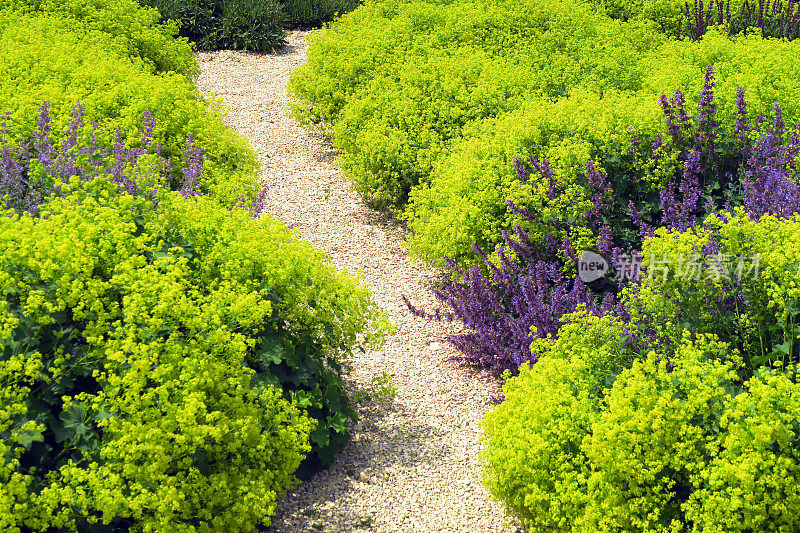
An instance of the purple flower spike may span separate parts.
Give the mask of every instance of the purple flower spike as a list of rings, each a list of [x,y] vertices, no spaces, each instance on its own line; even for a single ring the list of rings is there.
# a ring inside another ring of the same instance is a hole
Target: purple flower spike
[[[518,179],[523,182],[527,182],[530,174],[523,166],[520,160],[516,156],[513,159],[513,166]]]
[[[717,112],[717,106],[713,101],[713,92],[715,86],[713,68],[709,64],[706,68],[704,86],[700,96],[699,111],[699,121],[696,138],[697,142],[708,146],[708,152],[712,157],[715,153],[715,133],[720,125],[713,119]]]
[[[187,148],[184,154],[184,167],[182,170],[183,178],[179,192],[185,196],[192,196],[201,194],[199,178],[202,172],[203,158],[203,149],[196,145],[193,137],[190,133],[187,140]]]
[[[262,187],[255,199],[253,203],[253,218],[259,218],[264,210],[266,206],[266,200],[268,196],[269,187],[265,183]]]

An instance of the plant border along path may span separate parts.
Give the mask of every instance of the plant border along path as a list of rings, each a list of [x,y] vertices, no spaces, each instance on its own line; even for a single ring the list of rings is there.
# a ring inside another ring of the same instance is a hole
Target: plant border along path
[[[366,206],[334,163],[335,150],[323,132],[302,127],[287,115],[286,85],[291,71],[304,62],[309,32],[290,32],[287,46],[277,53],[266,55],[225,51],[199,54],[201,73],[197,84],[201,91],[217,95],[230,109],[226,122],[250,140],[264,164],[262,177],[270,188],[264,211],[296,227],[307,241],[328,254],[332,263],[351,272],[361,271],[363,281],[372,287],[374,298],[398,329],[381,350],[360,354],[352,361],[354,369],[348,384],[350,393],[369,386],[385,372],[392,375],[397,397],[384,402],[373,399],[357,406],[359,421],[352,429],[352,439],[328,469],[303,482],[280,501],[270,532],[330,531],[441,532],[514,532],[518,529],[504,514],[501,504],[491,501],[481,482],[480,452],[481,418],[490,408],[489,397],[500,392],[493,378],[447,361],[458,354],[444,341],[455,325],[428,322],[411,316],[400,298],[404,293],[417,306],[432,309],[436,303],[430,291],[442,273],[407,255],[402,246],[404,231],[400,225]]]

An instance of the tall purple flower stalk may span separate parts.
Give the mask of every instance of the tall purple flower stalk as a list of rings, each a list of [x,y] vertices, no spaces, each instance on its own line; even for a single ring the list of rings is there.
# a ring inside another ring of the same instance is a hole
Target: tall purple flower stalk
[[[268,196],[269,188],[265,183],[262,187],[255,199],[253,203],[252,212],[253,210],[253,218],[259,218],[264,210],[266,206],[266,201]]]
[[[678,28],[678,40],[682,34],[694,40],[700,40],[711,25],[726,25],[727,32],[731,35],[742,33],[751,28],[757,28],[761,30],[762,37],[774,37],[792,40],[798,37],[800,26],[800,4],[795,0],[789,0],[784,8],[783,0],[758,0],[758,4],[744,0],[737,14],[731,15],[730,0],[710,0],[707,9],[702,1],[694,0],[694,9],[690,9],[689,2],[685,2],[684,15],[685,32]]]
[[[514,371],[525,361],[536,361],[538,356],[530,352],[531,332],[540,337],[557,334],[563,316],[576,310],[583,303],[590,312],[600,315],[617,305],[613,293],[600,298],[579,278],[570,278],[563,273],[559,253],[576,260],[576,251],[569,240],[560,241],[547,234],[535,239],[517,224],[513,232],[503,231],[503,244],[497,252],[497,265],[476,245],[475,249],[483,258],[483,268],[476,264],[466,271],[458,269],[453,261],[445,259],[458,273],[460,280],[435,293],[438,299],[450,307],[453,316],[458,318],[469,328],[469,332],[450,336],[450,342],[465,355],[470,363],[500,371],[508,369]],[[596,169],[591,160],[586,167],[586,177],[593,191],[593,206],[586,214],[587,219],[598,220],[605,199],[610,190],[605,174]],[[555,198],[555,180],[546,161],[531,161]],[[537,217],[510,202],[508,208],[534,222]],[[610,234],[606,225],[601,231],[607,242],[600,247],[611,250]],[[410,310],[418,315],[426,315],[407,302]]]
[[[169,183],[171,168],[168,160],[161,155],[162,146],[153,144],[153,135],[156,125],[153,115],[145,111],[138,147],[127,147],[122,133],[117,129],[111,148],[100,147],[97,138],[99,126],[95,123],[84,125],[85,112],[83,103],[74,104],[66,133],[58,148],[54,145],[49,102],[43,102],[40,108],[37,123],[29,138],[21,140],[17,147],[12,145],[7,124],[11,119],[9,114],[0,116],[0,197],[6,197],[5,205],[18,211],[35,214],[40,204],[52,193],[59,193],[58,182],[68,183],[75,176],[87,181],[97,176],[103,176],[131,194],[153,194],[157,188]],[[185,194],[198,194],[203,162],[202,149],[190,138],[185,154],[186,160],[180,189]],[[140,162],[142,157],[153,152],[158,162],[158,176],[152,176],[152,180],[141,172]]]
[[[622,214],[640,237],[629,254],[641,248],[641,242],[662,225],[684,232],[702,221],[702,214],[719,211],[721,205],[743,203],[752,218],[768,213],[788,217],[800,212],[800,188],[797,184],[797,159],[800,154],[800,124],[788,136],[780,107],[775,105],[773,125],[761,132],[764,117],[758,116],[749,122],[743,89],[736,92],[737,116],[733,133],[725,133],[716,119],[713,69],[706,67],[704,87],[700,97],[697,125],[689,118],[683,94],[677,90],[670,99],[663,95],[660,100],[668,132],[667,138],[657,137],[650,143],[652,162],[659,165],[662,152],[673,150],[678,152],[678,165],[674,168],[673,179],[658,193],[658,204],[636,203],[629,197],[615,204],[607,200],[617,197],[615,176],[602,174],[591,159],[586,166],[586,179],[593,206],[585,215],[585,222],[597,232],[596,250],[611,264],[617,265],[625,252],[614,243],[614,234],[621,228],[607,223],[622,224],[611,209],[626,210]],[[505,231],[494,263],[480,247],[475,250],[484,260],[465,271],[458,269],[453,262],[445,258],[460,278],[435,295],[453,311],[444,316],[458,317],[469,330],[451,338],[451,343],[464,354],[463,360],[487,368],[516,371],[521,362],[536,361],[537,355],[530,352],[531,332],[538,336],[557,335],[563,316],[582,304],[593,314],[613,313],[625,321],[629,320],[628,311],[615,299],[622,282],[605,278],[588,286],[578,278],[566,277],[563,258],[576,259],[576,251],[569,241],[559,241],[549,234],[532,236],[516,225],[513,232]],[[531,157],[529,161],[552,200],[559,197],[559,182],[546,159],[540,162]],[[722,189],[706,189],[717,196],[707,195],[703,201],[704,183],[722,180],[741,180],[742,200],[727,194],[721,199]],[[639,346],[652,346],[658,343],[660,326],[655,322],[630,334],[629,343]],[[730,287],[708,304],[722,314],[742,298]],[[524,207],[507,202],[510,211],[540,227],[540,220]],[[522,182],[528,182],[533,174],[516,158],[512,168]],[[718,140],[724,135],[736,140],[736,150],[722,153],[717,147],[728,145]],[[413,314],[440,320],[440,312],[429,315],[406,302]],[[702,252],[711,256],[720,250],[719,243],[711,242]],[[635,294],[637,286],[635,282],[628,285]],[[750,140],[754,133],[759,135],[753,144]],[[638,140],[635,148],[647,145]]]
[[[185,165],[182,171],[183,176],[179,191],[185,196],[192,196],[201,194],[199,178],[202,172],[203,158],[203,150],[195,144],[194,139],[191,134],[188,137],[188,146],[184,153]]]
[[[787,218],[800,211],[800,186],[797,182],[797,157],[800,150],[800,122],[793,132],[788,143],[784,142],[785,124],[780,106],[776,103],[774,107],[774,122],[759,138],[753,147],[746,163],[746,175],[742,182],[743,188],[743,203],[750,217],[757,218],[767,213],[777,216]]]

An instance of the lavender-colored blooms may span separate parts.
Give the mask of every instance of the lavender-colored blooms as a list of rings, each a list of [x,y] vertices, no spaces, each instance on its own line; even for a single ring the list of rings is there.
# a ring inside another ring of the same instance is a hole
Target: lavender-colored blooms
[[[596,169],[594,161],[590,159],[587,163],[585,172],[590,188],[593,192],[592,200],[593,208],[585,215],[588,222],[598,223],[600,212],[604,206],[605,200],[613,195],[613,191],[611,186],[607,179],[607,174]]]
[[[800,134],[800,123],[792,134],[789,142],[784,144],[785,124],[780,106],[775,103],[774,110],[774,122],[753,146],[746,164],[746,176],[742,181],[744,206],[750,216],[756,218],[768,213],[780,217],[789,217],[800,211],[800,186],[796,183],[798,146],[797,139]]]
[[[643,219],[642,214],[637,209],[633,202],[634,201],[629,201],[628,208],[630,218],[635,227],[638,229],[642,240],[654,234],[654,229],[647,224]],[[662,206],[664,200],[662,198]]]
[[[666,116],[668,129],[671,139],[672,145],[679,148],[686,146],[688,142],[688,133],[691,128],[691,122],[687,113],[684,96],[680,90],[676,90],[672,98],[668,100],[665,95],[661,95],[660,102],[665,118]]]
[[[157,124],[152,114],[145,112],[139,140],[141,146],[128,148],[121,132],[117,129],[111,148],[101,147],[97,142],[99,127],[98,123],[84,124],[84,105],[78,102],[73,106],[70,122],[59,148],[54,147],[52,139],[52,122],[49,103],[44,101],[40,108],[36,127],[28,139],[23,139],[15,149],[3,135],[9,134],[6,128],[10,115],[0,115],[0,196],[6,196],[5,206],[20,212],[36,213],[39,205],[53,193],[59,193],[58,182],[68,183],[75,176],[87,181],[101,175],[112,181],[126,192],[155,198],[157,190],[170,182],[171,165],[162,155],[162,145],[153,143],[153,132]],[[186,159],[180,191],[185,194],[199,194],[203,160],[202,150],[190,137],[185,155]],[[154,154],[158,163],[158,175],[141,175],[140,159],[147,154]],[[44,174],[39,171],[32,173],[35,168],[43,170]]]
[[[745,93],[743,87],[737,87],[735,103],[737,107],[736,118],[735,133],[738,143],[738,149],[740,154],[747,159],[750,155],[750,140],[748,136],[749,127],[747,107],[745,99]]]
[[[184,156],[185,165],[182,171],[183,176],[179,192],[185,196],[192,196],[201,194],[199,178],[202,172],[203,158],[203,150],[195,144],[194,139],[191,134],[188,137],[188,144]]]
[[[49,171],[52,164],[53,154],[54,150],[50,139],[51,127],[52,122],[49,114],[50,102],[43,102],[39,109],[39,116],[36,129],[32,133],[31,145],[36,151],[38,161],[41,163],[45,171]]]
[[[719,126],[718,122],[714,118],[717,111],[717,106],[713,100],[713,92],[715,85],[713,70],[712,65],[707,65],[705,74],[704,85],[700,95],[699,112],[699,121],[696,136],[696,142],[702,146],[707,146],[707,153],[711,156],[715,155],[715,133]]]
[[[774,37],[792,40],[798,37],[800,25],[800,7],[795,0],[788,0],[785,9],[782,0],[759,0],[758,5],[744,0],[738,14],[732,18],[730,7],[730,0],[726,1],[724,5],[722,0],[711,0],[706,10],[703,3],[695,0],[694,9],[690,11],[688,1],[683,11],[686,28],[685,35],[692,39],[697,40],[701,39],[711,25],[726,25],[728,33],[732,35],[746,32],[751,28],[760,28],[762,37]],[[682,33],[679,27],[678,36],[679,40]]]
[[[530,172],[526,169],[525,169],[520,160],[516,156],[513,159],[513,166],[516,174],[519,180],[525,183],[527,183]]]
[[[269,187],[265,183],[262,187],[254,201],[252,210],[253,214],[253,218],[259,218],[264,210],[266,206],[266,200],[268,196]]]
[[[464,354],[467,362],[500,371],[508,369],[515,372],[523,361],[536,362],[538,355],[530,352],[531,332],[540,337],[557,334],[563,316],[576,310],[578,305],[585,304],[589,312],[600,315],[617,307],[617,301],[612,293],[599,298],[581,279],[563,275],[560,255],[577,261],[577,252],[568,239],[559,240],[547,234],[534,238],[517,224],[513,232],[503,232],[504,245],[497,252],[497,263],[491,261],[485,251],[475,246],[476,252],[483,257],[482,266],[475,265],[466,271],[460,270],[446,257],[448,264],[457,271],[460,280],[449,284],[443,291],[435,291],[436,296],[452,310],[452,317],[457,317],[469,328],[469,332],[450,337],[451,343]],[[605,174],[597,169],[591,160],[586,167],[587,180],[593,193],[593,206],[586,214],[587,219],[598,221],[606,197],[611,191]],[[557,183],[546,160],[539,162],[531,160],[534,167],[553,192]],[[601,238],[600,253],[610,253],[613,247],[609,226],[600,228]],[[508,201],[511,211],[531,221],[537,219],[529,211]],[[430,315],[414,307],[406,300],[408,308],[414,315],[435,319],[438,315]]]
[[[743,194],[742,203],[751,217],[759,217],[766,213],[789,218],[800,211],[800,187],[797,183],[797,159],[800,154],[800,125],[787,134],[781,108],[775,105],[773,124],[762,133],[763,115],[749,123],[743,89],[739,88],[736,95],[736,123],[732,135],[739,142],[732,153],[716,153],[715,146],[724,133],[716,119],[716,105],[713,100],[714,78],[712,68],[707,66],[697,125],[687,115],[683,95],[677,90],[671,99],[662,96],[660,101],[669,134],[666,142],[659,134],[651,144],[653,162],[657,164],[662,150],[677,150],[679,165],[674,170],[674,178],[659,193],[660,211],[653,215],[628,200],[629,223],[637,229],[641,240],[653,235],[656,227],[665,226],[680,231],[690,231],[707,213],[716,212],[725,220],[726,212],[718,212],[723,200],[728,209],[739,202],[735,197],[720,198],[721,189],[703,190],[704,183],[724,179],[731,183],[739,179]],[[537,336],[557,335],[562,317],[583,302],[593,314],[613,313],[625,322],[630,320],[629,311],[615,298],[619,287],[606,278],[597,292],[576,278],[566,277],[563,256],[575,260],[577,252],[568,240],[560,241],[550,234],[531,236],[517,224],[513,232],[506,231],[494,263],[480,247],[475,249],[484,260],[464,272],[446,258],[460,279],[436,294],[468,328],[468,332],[452,337],[451,342],[464,354],[463,360],[483,367],[515,371],[522,362],[536,362],[537,354],[530,353],[531,327]],[[625,251],[614,244],[613,227],[601,223],[608,215],[605,199],[615,197],[612,183],[590,159],[586,166],[587,182],[591,190],[593,207],[586,213],[585,220],[597,233],[596,250],[612,264],[618,264]],[[663,340],[658,333],[664,325],[654,322],[628,334],[627,344],[632,347],[654,347]],[[744,309],[744,301],[732,285],[707,304],[719,314],[734,308]],[[531,164],[548,190],[548,199],[557,199],[559,183],[546,160],[539,162],[531,157]],[[508,208],[513,213],[540,226],[534,212],[508,200]],[[530,174],[516,158],[513,169],[522,182],[530,180]],[[721,245],[713,240],[701,251],[710,257],[719,252]],[[427,314],[406,302],[413,313],[435,319],[439,314]],[[638,286],[634,283],[628,286],[635,295]],[[758,134],[756,143],[749,141],[753,134]]]

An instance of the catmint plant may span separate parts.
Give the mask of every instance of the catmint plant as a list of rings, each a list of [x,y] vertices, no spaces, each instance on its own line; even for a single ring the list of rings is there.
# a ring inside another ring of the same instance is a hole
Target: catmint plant
[[[197,145],[193,137],[189,134],[180,180],[173,186],[171,163],[162,154],[163,147],[152,139],[157,123],[150,111],[144,114],[137,146],[129,146],[121,131],[117,129],[110,147],[101,146],[98,141],[102,130],[98,123],[84,124],[85,109],[81,102],[73,105],[69,124],[59,145],[54,140],[49,102],[43,102],[39,109],[37,123],[29,136],[15,145],[10,138],[9,122],[13,120],[9,112],[0,116],[0,195],[4,200],[4,205],[19,212],[35,214],[39,206],[52,194],[65,194],[59,184],[67,184],[75,177],[85,181],[101,176],[117,184],[118,188],[130,194],[154,197],[157,190],[165,187],[174,188],[185,196],[202,194],[201,180],[203,169],[203,149]]]
[[[756,3],[744,0],[737,14],[731,14],[730,0],[710,0],[706,6],[702,0],[695,0],[691,9],[689,3],[685,3],[683,30],[678,29],[678,38],[685,36],[694,40],[700,40],[711,26],[722,26],[731,35],[744,33],[750,28],[757,28],[761,30],[762,37],[775,37],[790,40],[796,39],[800,33],[800,3],[795,0],[790,0],[784,5],[782,0],[760,0]]]
[[[744,89],[736,89],[736,122],[730,134],[718,122],[713,68],[707,66],[696,119],[692,119],[681,91],[660,98],[667,134],[647,143],[633,135],[628,156],[648,160],[668,181],[653,197],[629,195],[629,191],[620,189],[620,176],[631,170],[620,166],[601,171],[594,160],[588,160],[585,170],[586,183],[592,203],[583,220],[597,235],[594,251],[614,267],[628,248],[629,256],[638,253],[644,239],[653,235],[656,228],[665,227],[678,232],[690,231],[712,213],[724,214],[735,205],[742,205],[752,219],[768,214],[785,218],[800,212],[800,187],[797,183],[797,158],[800,153],[800,124],[788,133],[780,106],[774,104],[772,125],[763,129],[764,117],[748,120]],[[558,240],[551,234],[532,235],[516,225],[513,232],[506,231],[494,258],[476,246],[483,260],[467,270],[458,269],[453,261],[445,258],[458,279],[434,294],[452,311],[427,313],[406,302],[412,313],[432,319],[459,318],[469,330],[451,337],[450,342],[463,353],[463,360],[482,367],[516,372],[522,362],[536,362],[538,355],[529,351],[532,337],[557,336],[563,317],[583,305],[589,313],[599,316],[611,312],[627,322],[629,312],[616,297],[625,284],[635,292],[638,279],[627,279],[619,272],[588,283],[573,275],[570,263],[578,261],[578,253],[569,240]],[[547,160],[530,159],[532,172],[516,157],[512,166],[520,182],[529,183],[535,176],[546,189],[548,200],[556,200],[563,191]],[[659,342],[657,323],[632,332],[628,343],[643,346]],[[744,304],[731,284],[709,306],[722,311]],[[535,227],[545,226],[536,213],[508,201],[508,209]],[[711,241],[702,252],[709,256],[719,252],[719,244]]]

